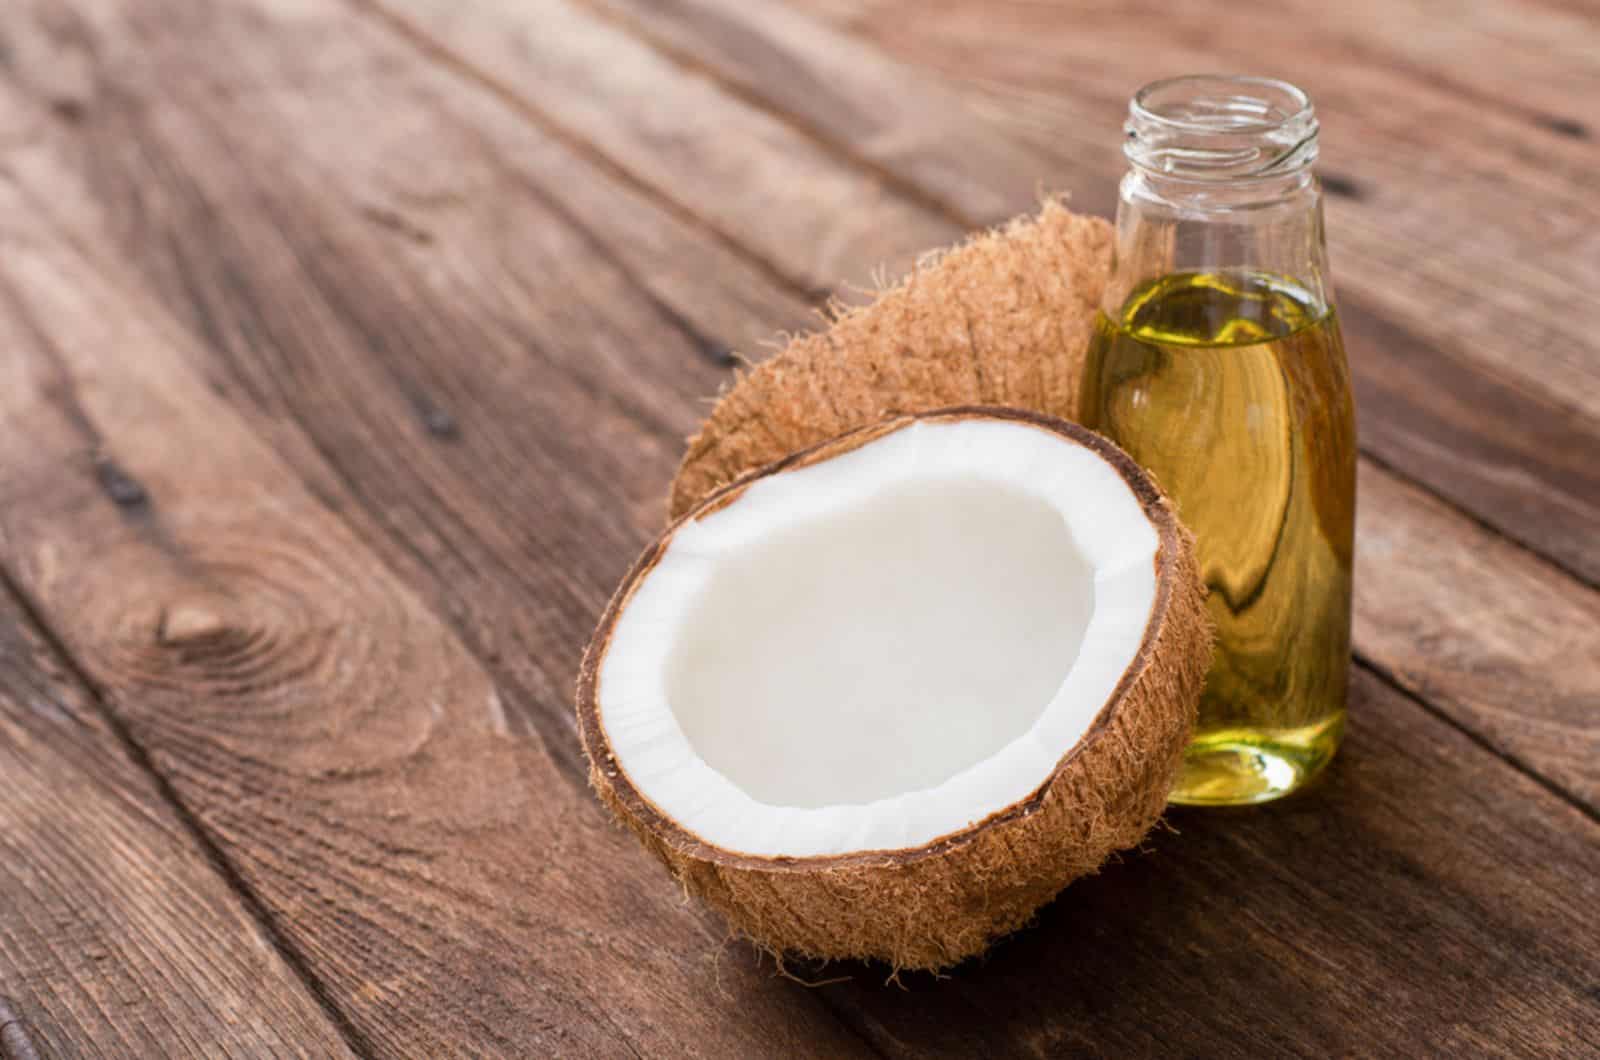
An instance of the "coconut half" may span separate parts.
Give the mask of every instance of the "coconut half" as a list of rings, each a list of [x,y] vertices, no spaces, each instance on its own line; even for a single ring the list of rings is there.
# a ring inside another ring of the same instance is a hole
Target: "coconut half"
[[[1063,421],[997,408],[958,408],[893,420],[845,435],[730,484],[674,523],[637,563],[609,605],[585,657],[577,693],[581,729],[595,790],[682,882],[764,947],[816,956],[880,958],[898,967],[940,968],[980,951],[1114,851],[1137,843],[1160,815],[1187,741],[1211,648],[1191,542],[1152,480],[1107,440]]]

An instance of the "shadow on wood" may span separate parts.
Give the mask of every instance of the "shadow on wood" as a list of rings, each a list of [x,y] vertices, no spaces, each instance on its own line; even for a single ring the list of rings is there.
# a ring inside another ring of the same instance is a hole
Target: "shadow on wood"
[[[1139,852],[1070,887],[1032,926],[944,979],[912,973],[885,989],[886,967],[860,965],[792,966],[806,980],[850,975],[851,981],[821,988],[851,1023],[891,1054],[974,1055],[1008,1051],[1150,1054],[1176,1049],[1200,1055],[1293,1053],[1298,1042],[1317,1041],[1330,1052],[1378,1055],[1397,1040],[1424,1041],[1439,1052],[1558,1052],[1596,1043],[1592,990],[1600,960],[1560,941],[1591,930],[1600,858],[1588,821],[1366,671],[1354,676],[1350,742],[1320,784],[1302,796],[1261,808],[1231,811],[1176,810]]]

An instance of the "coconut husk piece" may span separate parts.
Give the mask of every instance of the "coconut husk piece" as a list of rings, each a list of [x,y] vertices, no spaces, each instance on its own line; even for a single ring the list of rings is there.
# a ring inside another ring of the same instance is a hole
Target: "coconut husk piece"
[[[706,498],[679,518],[640,559],[610,602],[582,663],[576,697],[580,729],[595,793],[688,890],[719,910],[735,929],[769,951],[830,959],[881,959],[895,969],[942,969],[981,952],[995,939],[1024,925],[1070,881],[1096,871],[1114,852],[1136,845],[1160,817],[1188,741],[1211,653],[1211,631],[1191,537],[1156,484],[1122,450],[1079,426],[1011,409],[953,408],[916,416],[914,420],[935,421],[981,416],[1018,421],[1064,435],[1095,451],[1126,481],[1159,536],[1156,595],[1140,649],[1090,729],[1032,794],[955,833],[917,848],[798,858],[752,856],[716,848],[668,818],[638,791],[611,749],[598,706],[602,660],[623,610],[680,528],[734,502],[761,478],[840,457],[914,421],[906,416],[860,429],[784,459]]]
[[[862,307],[836,309],[826,330],[794,338],[780,352],[733,381],[723,392],[707,420],[693,439],[673,483],[669,508],[674,519],[736,477],[841,434],[894,416],[956,405],[1004,405],[1076,421],[1082,361],[1111,264],[1112,229],[1103,219],[1072,214],[1058,199],[1049,199],[1036,215],[1019,219],[925,258],[906,278]]]

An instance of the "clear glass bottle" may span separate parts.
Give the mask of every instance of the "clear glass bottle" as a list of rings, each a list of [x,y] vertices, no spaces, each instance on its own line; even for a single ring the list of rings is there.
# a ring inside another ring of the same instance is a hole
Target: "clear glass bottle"
[[[1239,805],[1277,798],[1303,785],[1331,759],[1342,737],[1349,661],[1355,472],[1355,424],[1348,369],[1328,283],[1320,188],[1312,172],[1318,125],[1306,94],[1283,81],[1198,75],[1157,82],[1140,90],[1130,104],[1125,152],[1131,167],[1120,187],[1115,266],[1087,363],[1081,410],[1083,422],[1112,438],[1154,473],[1194,535],[1219,641],[1174,802]]]

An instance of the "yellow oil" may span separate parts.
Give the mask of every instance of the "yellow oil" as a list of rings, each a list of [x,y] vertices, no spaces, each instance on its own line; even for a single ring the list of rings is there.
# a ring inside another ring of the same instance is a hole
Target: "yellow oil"
[[[1154,473],[1194,535],[1219,640],[1200,708],[1199,724],[1172,800],[1191,804],[1242,804],[1274,799],[1301,786],[1329,762],[1342,738],[1349,657],[1355,466],[1354,410],[1337,318],[1300,286],[1279,276],[1241,271],[1180,273],[1147,283],[1129,296],[1116,320],[1101,316],[1087,362],[1081,411],[1083,423],[1109,436]]]

